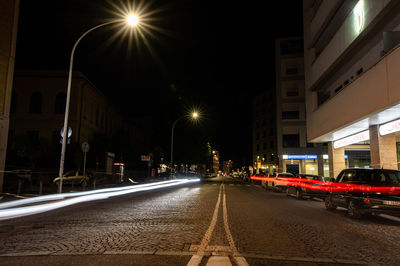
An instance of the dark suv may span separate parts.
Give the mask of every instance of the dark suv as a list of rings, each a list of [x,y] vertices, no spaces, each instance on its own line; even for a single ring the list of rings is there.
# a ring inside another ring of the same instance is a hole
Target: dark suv
[[[331,185],[328,196],[325,199],[325,205],[327,210],[334,210],[338,206],[347,208],[348,215],[354,218],[358,218],[364,214],[378,214],[382,213],[400,216],[400,171],[383,169],[361,169],[355,168],[353,169],[345,169],[336,177],[336,182]]]

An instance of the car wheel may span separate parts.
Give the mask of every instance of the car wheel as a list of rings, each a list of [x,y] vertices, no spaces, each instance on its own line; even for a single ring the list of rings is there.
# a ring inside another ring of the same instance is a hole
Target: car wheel
[[[333,204],[330,196],[327,196],[325,199],[325,206],[327,210],[334,210],[338,207]]]
[[[356,219],[361,217],[361,215],[359,211],[355,205],[353,201],[350,201],[348,204],[347,211],[348,215],[352,218],[356,218]]]
[[[302,191],[298,189],[296,191],[296,199],[298,200],[302,200],[303,196],[302,195]]]

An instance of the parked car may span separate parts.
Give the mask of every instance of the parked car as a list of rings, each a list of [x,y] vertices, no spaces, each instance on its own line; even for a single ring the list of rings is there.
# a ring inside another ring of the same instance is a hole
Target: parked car
[[[63,182],[62,180],[63,185],[70,184],[78,184],[82,186],[82,187],[86,187],[87,183],[89,182],[90,174],[88,174],[85,176],[84,176],[81,174],[79,174],[79,171],[70,171],[63,175]],[[54,177],[53,183],[57,185],[58,186],[60,181],[60,177],[56,177],[55,179]]]
[[[349,216],[354,218],[358,218],[365,214],[387,214],[400,216],[400,171],[384,169],[366,169],[352,168],[343,170],[337,177],[335,184],[330,187],[328,196],[325,199],[325,205],[327,210],[335,210],[338,206],[346,208]]]
[[[330,181],[319,175],[302,174],[297,175],[298,179],[297,181],[291,182],[289,184],[286,191],[287,195],[294,196],[299,200],[303,199],[303,197],[307,197],[311,198],[316,197],[324,199],[328,193],[324,187],[326,188],[326,182]]]
[[[286,191],[288,182],[292,180],[290,179],[297,178],[291,173],[278,173],[274,175],[268,175],[268,177],[270,177],[266,183],[266,189],[270,189],[276,192],[284,192]]]

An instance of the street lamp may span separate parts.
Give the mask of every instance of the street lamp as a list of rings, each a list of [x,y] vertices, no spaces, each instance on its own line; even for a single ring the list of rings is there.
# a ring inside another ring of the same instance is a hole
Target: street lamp
[[[58,192],[61,193],[62,191],[63,176],[65,156],[66,143],[68,122],[69,111],[70,99],[72,76],[73,62],[75,50],[77,46],[84,36],[85,36],[89,33],[101,27],[116,23],[121,23],[123,20],[115,20],[98,25],[90,29],[80,36],[73,46],[70,58],[69,72],[68,76],[66,101],[64,121],[61,153],[59,173],[59,185]],[[124,19],[125,23],[133,27],[138,25],[140,21],[139,17],[135,14],[130,14]]]
[[[173,164],[173,152],[174,134],[174,129],[177,122],[186,117],[188,117],[188,115],[184,115],[176,120],[175,121],[172,126],[171,135],[171,157],[170,155],[171,160],[170,164],[171,168],[171,172],[172,172]],[[199,116],[198,112],[195,111],[191,113],[190,117],[195,120],[199,118]]]

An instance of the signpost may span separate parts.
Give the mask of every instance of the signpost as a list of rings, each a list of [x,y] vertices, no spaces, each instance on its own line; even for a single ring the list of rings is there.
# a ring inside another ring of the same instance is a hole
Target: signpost
[[[82,150],[84,153],[84,159],[83,174],[84,178],[86,178],[86,154],[89,150],[89,144],[87,142],[83,142],[81,146]]]

